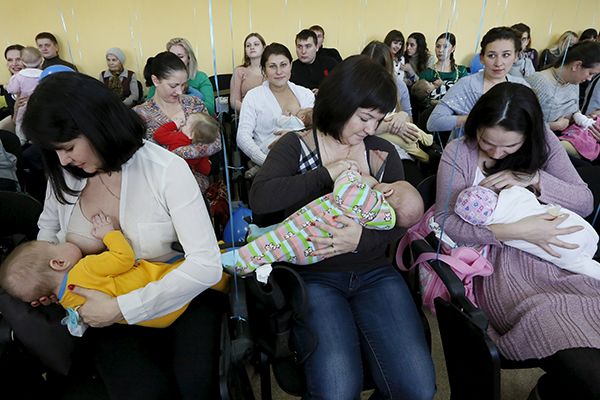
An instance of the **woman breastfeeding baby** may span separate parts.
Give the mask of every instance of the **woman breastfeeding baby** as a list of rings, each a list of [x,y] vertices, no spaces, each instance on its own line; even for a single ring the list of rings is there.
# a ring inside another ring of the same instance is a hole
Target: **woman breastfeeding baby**
[[[534,391],[543,399],[597,399],[600,395],[600,323],[596,315],[600,305],[600,280],[566,270],[577,266],[574,260],[558,269],[549,256],[566,258],[567,252],[593,253],[597,237],[579,220],[569,220],[573,212],[585,217],[592,212],[593,195],[577,173],[555,135],[544,125],[542,109],[533,91],[522,84],[505,82],[496,84],[480,98],[467,118],[464,137],[450,142],[442,155],[437,181],[436,222],[444,224],[446,234],[459,244],[473,246],[490,245],[487,257],[494,266],[494,274],[474,280],[476,302],[489,316],[491,335],[504,357],[511,360],[537,359],[545,374]],[[474,185],[481,185],[500,193],[491,221],[485,215],[481,224],[473,224],[468,212],[461,211],[468,203],[468,195],[459,193]],[[557,204],[564,208],[556,214],[538,203]],[[514,241],[528,242],[530,251],[514,245]],[[510,218],[506,218],[505,204],[508,199],[512,206]],[[572,234],[578,234],[577,242],[572,242]],[[587,270],[597,273],[592,263]],[[536,257],[541,251],[548,253],[543,257]]]
[[[104,250],[104,244],[92,235],[92,217],[100,213],[109,216],[115,228],[120,230],[129,242],[136,258],[165,263],[180,254],[171,249],[172,242],[180,241],[186,255],[173,269],[151,283],[115,297],[99,291],[76,286],[67,289],[87,300],[77,311],[83,321],[93,327],[83,337],[99,375],[111,398],[148,399],[175,398],[218,398],[218,344],[223,301],[222,294],[208,289],[222,278],[219,251],[204,201],[190,169],[183,159],[155,144],[145,140],[146,128],[143,122],[100,82],[82,74],[52,74],[40,84],[30,99],[23,126],[27,137],[42,148],[49,182],[44,209],[40,217],[38,240],[56,243],[73,242],[86,254],[95,254]],[[128,326],[152,320],[188,305],[173,324],[163,329]],[[48,298],[40,298],[39,302],[48,303]],[[205,232],[198,236],[198,228]]]

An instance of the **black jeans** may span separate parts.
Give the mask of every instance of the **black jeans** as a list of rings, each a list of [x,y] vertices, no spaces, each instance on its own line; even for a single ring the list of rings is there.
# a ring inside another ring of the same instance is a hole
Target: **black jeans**
[[[539,393],[543,400],[573,399],[582,400],[600,399],[600,349],[586,348],[574,348],[560,351],[553,355],[542,360],[541,368],[547,372],[540,380],[538,384]]]
[[[208,289],[195,298],[184,313],[169,327],[161,329],[116,324],[106,328],[90,329],[86,332],[96,368],[105,385],[111,399],[219,399],[219,389],[218,368],[220,349],[220,326],[227,300],[225,294]]]

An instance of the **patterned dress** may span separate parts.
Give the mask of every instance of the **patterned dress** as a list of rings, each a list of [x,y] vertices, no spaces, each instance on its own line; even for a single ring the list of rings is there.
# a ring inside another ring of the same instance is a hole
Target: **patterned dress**
[[[157,105],[153,97],[144,103],[135,107],[134,110],[145,122],[147,127],[146,134],[147,139],[153,141],[153,134],[159,127],[167,123],[172,122]],[[215,154],[221,150],[221,140],[219,136],[212,144],[194,144],[187,146],[182,146],[173,150],[173,152],[184,159],[197,159]],[[201,100],[195,97],[186,95],[181,95],[181,105],[186,119],[191,113],[207,112],[205,107]],[[193,170],[193,172],[203,194],[208,187],[209,183],[207,177]]]

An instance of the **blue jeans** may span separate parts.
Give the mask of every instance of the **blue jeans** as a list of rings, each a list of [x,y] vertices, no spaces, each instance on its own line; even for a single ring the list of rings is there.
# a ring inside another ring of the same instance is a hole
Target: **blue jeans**
[[[414,303],[403,278],[390,264],[364,273],[349,272],[301,271],[308,293],[308,310],[306,318],[306,328],[299,326],[294,329],[293,338],[299,356],[303,358],[312,350],[304,365],[307,387],[306,399],[344,400],[359,399],[363,384],[363,359],[376,387],[373,399],[432,399],[435,392],[435,375],[431,355],[425,338],[423,326]]]

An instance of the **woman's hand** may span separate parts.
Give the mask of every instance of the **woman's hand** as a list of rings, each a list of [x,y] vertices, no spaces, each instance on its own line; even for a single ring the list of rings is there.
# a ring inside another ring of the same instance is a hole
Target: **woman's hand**
[[[389,116],[384,119],[384,123],[386,123],[385,130],[389,131],[389,132],[398,136],[408,143],[413,143],[417,141],[420,136],[418,128],[416,126],[409,124],[410,120],[410,116],[406,112],[402,111],[401,112],[395,113]]]
[[[456,121],[456,125],[454,125],[458,128],[462,127],[465,125],[467,118],[468,120],[468,115],[458,115]]]
[[[331,163],[324,166],[328,171],[332,180],[335,181],[340,174],[346,170],[350,170],[359,171],[359,167],[357,162],[351,159],[342,159]]]
[[[556,131],[562,131],[568,127],[570,123],[570,119],[563,117],[562,117],[557,120],[549,124],[551,130]]]
[[[315,244],[315,251],[313,254],[316,256],[330,257],[355,251],[359,243],[362,232],[362,228],[357,222],[346,216],[342,215],[334,219],[341,227],[336,227],[325,223],[315,222],[315,226],[320,229],[329,233],[330,237],[312,237],[308,238]]]
[[[410,63],[404,63],[406,64],[401,64],[400,67],[403,71],[405,71],[407,75],[412,76],[416,75],[415,72]]]
[[[588,130],[592,135],[597,142],[600,142],[600,130],[597,126],[596,123],[588,128]]]
[[[562,235],[570,234],[585,229],[579,225],[561,228],[557,227],[568,218],[568,214],[564,214],[556,216],[546,213],[538,215],[526,217],[512,224],[501,224],[489,226],[496,236],[500,241],[519,239],[537,245],[549,254],[555,257],[560,257],[560,254],[553,250],[550,245],[567,249],[577,249],[579,245],[562,241],[558,237]]]
[[[19,94],[16,100],[16,104],[17,108],[18,108],[22,107],[26,105],[29,98],[29,96],[23,96],[20,94]]]
[[[77,310],[83,321],[93,327],[105,327],[124,319],[120,309],[116,298],[94,289],[90,289],[74,286],[69,286],[69,290],[78,295],[86,298],[86,302]]]
[[[479,185],[497,191],[515,186],[527,187],[531,186],[538,190],[539,190],[539,172],[534,173],[533,175],[519,174],[509,170],[504,170],[491,175],[482,180]]]

